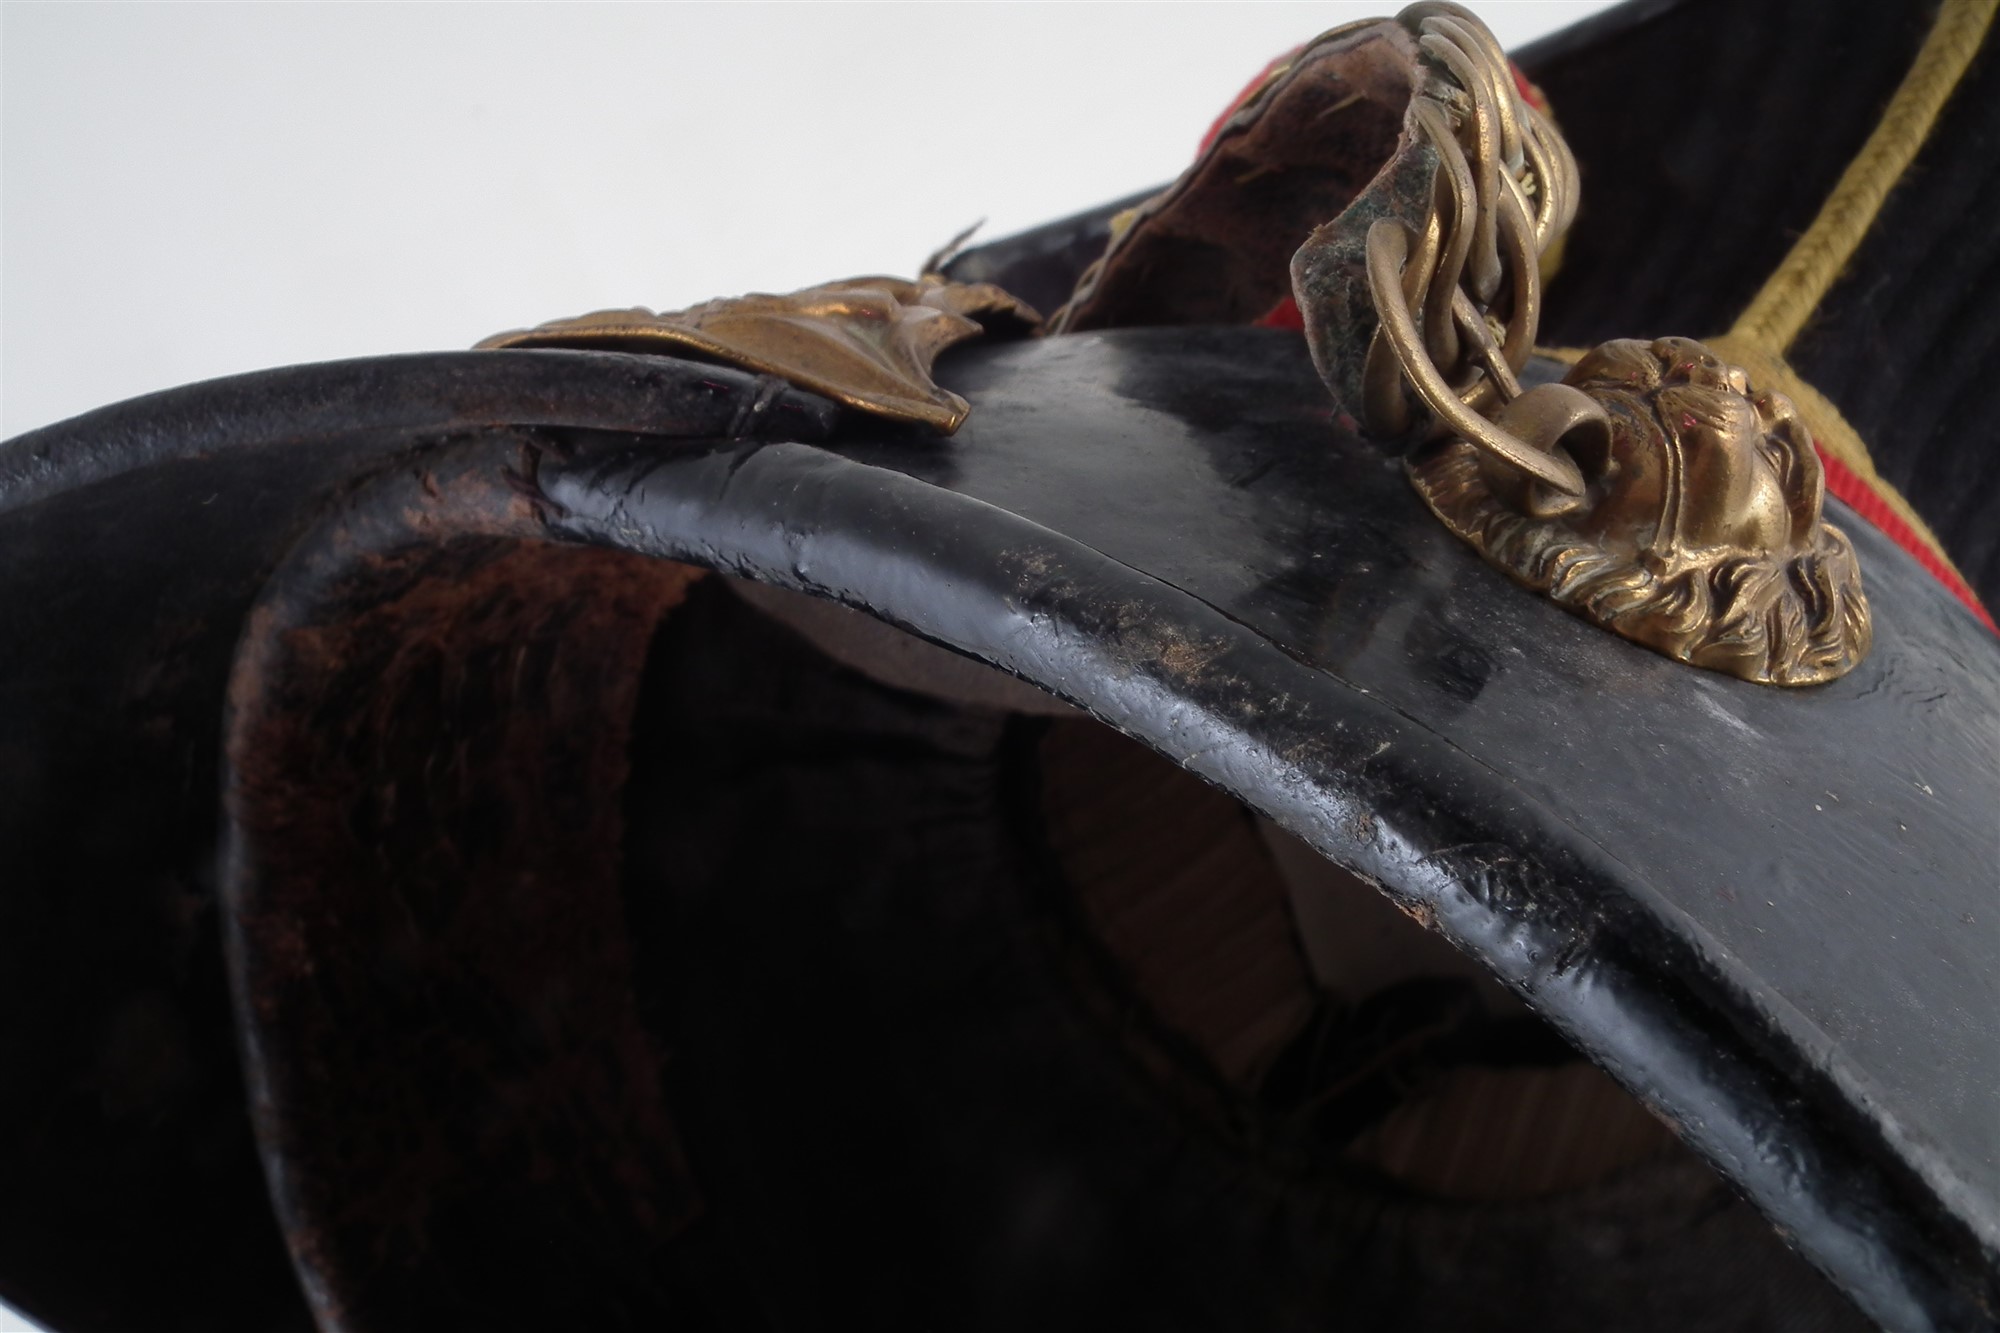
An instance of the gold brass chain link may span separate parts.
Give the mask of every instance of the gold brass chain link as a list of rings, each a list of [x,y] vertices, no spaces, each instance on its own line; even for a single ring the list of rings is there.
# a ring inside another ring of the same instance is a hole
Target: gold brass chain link
[[[1578,391],[1554,384],[1523,391],[1517,376],[1532,352],[1540,314],[1540,260],[1573,220],[1578,195],[1575,160],[1551,121],[1519,92],[1511,66],[1491,32],[1472,13],[1446,0],[1427,0],[1404,9],[1397,19],[1416,36],[1430,73],[1410,116],[1440,160],[1428,217],[1416,233],[1393,218],[1377,220],[1367,235],[1367,272],[1380,327],[1368,351],[1361,408],[1370,433],[1401,437],[1414,426],[1406,383],[1433,415],[1434,434],[1454,434],[1557,493],[1549,498],[1582,496],[1585,481],[1575,462],[1555,445],[1566,433],[1608,431],[1602,408]]]

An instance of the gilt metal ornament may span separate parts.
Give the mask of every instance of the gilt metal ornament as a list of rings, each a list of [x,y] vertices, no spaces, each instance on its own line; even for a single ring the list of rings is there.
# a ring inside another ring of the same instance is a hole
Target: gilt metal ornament
[[[781,378],[853,408],[950,435],[970,411],[965,399],[935,384],[930,371],[939,352],[973,337],[1034,332],[1041,323],[1038,313],[995,285],[952,283],[932,273],[915,279],[865,277],[833,282],[782,295],[758,293],[706,302],[684,310],[657,314],[644,308],[599,311],[485,339],[479,348],[560,347],[630,350],[702,357]]]
[[[1365,194],[1297,252],[1292,274],[1313,355],[1336,398],[1354,402],[1369,434],[1408,441],[1411,480],[1445,525],[1511,576],[1592,622],[1676,659],[1765,684],[1810,685],[1840,677],[1870,650],[1873,629],[1850,542],[1823,519],[1824,471],[1793,404],[1690,339],[1609,342],[1584,355],[1562,382],[1522,387],[1540,315],[1540,262],[1571,222],[1578,194],[1574,162],[1550,119],[1528,101],[1489,30],[1459,5],[1432,2],[1409,6],[1396,20],[1416,41],[1422,83],[1410,102],[1403,146]],[[1411,215],[1386,186],[1400,182],[1399,167],[1429,168],[1428,208]],[[1356,329],[1355,294],[1364,283],[1376,327],[1365,339]]]
[[[1743,372],[1690,339],[1609,341],[1584,356],[1561,386],[1586,397],[1599,411],[1578,421],[1530,416],[1535,389],[1514,400],[1500,418],[1527,438],[1558,438],[1586,481],[1582,495],[1566,496],[1516,470],[1467,438],[1453,439],[1416,457],[1409,468],[1418,492],[1448,527],[1517,580],[1619,634],[1685,662],[1765,683],[1803,686],[1836,678],[1855,666],[1871,645],[1870,620],[1854,552],[1845,535],[1822,519],[1823,476],[1812,442],[1787,397],[1751,389]]]
[[[1690,339],[1608,343],[1585,355],[1565,380],[1524,385],[1541,316],[1541,273],[1577,213],[1577,166],[1552,119],[1535,103],[1488,28],[1459,4],[1424,0],[1391,19],[1342,26],[1304,46],[1245,98],[1178,182],[1115,222],[1108,246],[1046,326],[1054,334],[1127,324],[1248,322],[1291,303],[1344,423],[1403,448],[1416,490],[1444,524],[1517,580],[1594,623],[1678,660],[1765,684],[1808,685],[1838,678],[1871,647],[1871,622],[1852,546],[1823,517],[1824,472],[1793,403]],[[708,302],[680,312],[606,311],[494,337],[479,346],[609,348],[700,356],[783,378],[855,409],[949,435],[968,415],[967,401],[934,383],[931,365],[943,350],[977,335],[1042,333],[1038,313],[995,285],[948,281],[936,258],[916,280],[876,277]]]

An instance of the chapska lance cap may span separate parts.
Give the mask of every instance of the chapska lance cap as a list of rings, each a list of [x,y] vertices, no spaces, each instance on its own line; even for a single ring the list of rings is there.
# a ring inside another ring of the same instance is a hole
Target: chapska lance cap
[[[1252,83],[1174,185],[892,277],[536,326],[479,349],[261,371],[118,404],[0,444],[0,1071],[0,1296],[56,1329],[821,1328],[1972,1329],[2000,1310],[1999,646],[1983,608],[2000,590],[2000,485],[1978,349],[1993,341],[2000,230],[1983,224],[2000,127],[1989,5],[1640,0],[1506,59],[1464,9],[1434,2],[1310,41]]]

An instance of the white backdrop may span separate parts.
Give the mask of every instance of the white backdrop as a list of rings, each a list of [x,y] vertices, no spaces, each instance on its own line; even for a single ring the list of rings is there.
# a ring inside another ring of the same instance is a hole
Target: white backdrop
[[[682,306],[710,296],[795,287],[860,272],[911,273],[929,251],[975,220],[993,237],[1164,182],[1185,166],[1209,121],[1271,57],[1337,23],[1394,10],[1397,1],[1226,4],[79,5],[0,3],[0,438],[122,398],[216,375],[328,358],[466,346],[492,332],[611,305]],[[1606,0],[1474,0],[1510,48],[1606,7]],[[0,1330],[28,1329],[0,1306]]]
[[[491,332],[612,305],[677,306],[752,289],[781,290],[866,271],[908,274],[938,244],[977,219],[995,236],[1166,181],[1186,165],[1206,124],[1270,57],[1336,23],[1394,10],[1395,0],[1335,3],[1118,5],[0,5],[0,437],[148,390],[272,365],[396,351],[464,347]],[[1510,47],[1604,7],[1602,0],[1489,0],[1478,8]]]

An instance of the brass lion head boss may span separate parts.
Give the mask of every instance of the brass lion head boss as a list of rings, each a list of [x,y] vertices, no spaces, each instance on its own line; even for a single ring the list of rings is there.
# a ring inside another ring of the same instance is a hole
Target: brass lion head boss
[[[1792,405],[1689,339],[1609,343],[1581,360],[1564,381],[1527,384],[1540,314],[1540,267],[1576,216],[1576,166],[1552,120],[1528,100],[1491,31],[1460,5],[1427,1],[1389,20],[1344,25],[1307,45],[1249,95],[1177,183],[1130,215],[1051,324],[1050,333],[1147,322],[1246,322],[1290,296],[1337,409],[1371,436],[1405,450],[1415,487],[1444,524],[1515,579],[1597,624],[1676,659],[1764,683],[1807,686],[1841,676],[1869,651],[1871,626],[1852,546],[1822,518],[1823,472]],[[860,410],[953,432],[969,409],[930,378],[936,355],[985,331],[1038,332],[1038,315],[992,285],[952,283],[929,271],[917,281],[863,278],[795,292],[709,302],[682,312],[606,311],[487,340],[482,347],[616,347],[700,355],[774,375]]]
[[[1292,261],[1293,281],[1316,362],[1338,401],[1354,405],[1368,433],[1409,442],[1412,479],[1428,505],[1454,532],[1519,581],[1599,624],[1674,658],[1768,684],[1813,685],[1846,673],[1868,650],[1872,632],[1851,545],[1822,518],[1824,474],[1792,405],[1688,338],[1611,342],[1582,358],[1562,382],[1522,387],[1540,315],[1539,267],[1576,212],[1575,163],[1549,119],[1528,101],[1490,33],[1459,6],[1412,5],[1396,23],[1416,43],[1422,84],[1410,102],[1399,158],[1409,160],[1419,193],[1404,185],[1394,161],[1334,223],[1314,234]]]
[[[1338,28],[1308,45],[1253,92],[1177,185],[1139,211],[1057,321],[1059,329],[1120,322],[1141,272],[1239,225],[1217,206],[1244,156],[1272,155],[1333,109],[1363,109],[1362,142],[1381,133],[1381,112],[1405,98],[1399,137],[1385,166],[1289,259],[1289,286],[1315,361],[1341,412],[1369,435],[1407,450],[1413,483],[1445,525],[1517,580],[1598,624],[1677,659],[1768,684],[1811,685],[1842,675],[1867,653],[1871,629],[1851,547],[1821,516],[1823,481],[1817,457],[1786,399],[1754,392],[1745,375],[1687,339],[1606,344],[1562,381],[1525,386],[1540,316],[1540,268],[1574,218],[1579,195],[1575,163],[1551,119],[1530,102],[1491,33],[1461,6],[1429,2],[1408,7],[1396,20]],[[1249,304],[1280,299],[1265,278]]]

